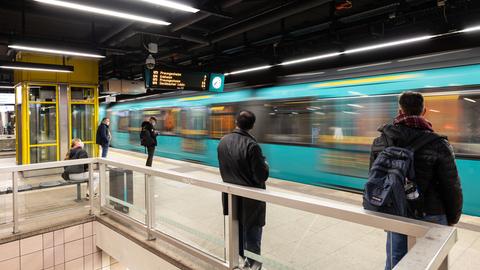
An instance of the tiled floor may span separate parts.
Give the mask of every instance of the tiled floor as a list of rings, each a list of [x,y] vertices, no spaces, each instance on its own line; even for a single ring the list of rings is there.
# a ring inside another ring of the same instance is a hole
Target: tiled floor
[[[267,269],[383,269],[384,261],[385,232],[376,229],[274,205],[267,204],[267,224],[264,229],[261,258]],[[225,221],[221,208],[221,198],[220,193],[165,179],[154,178],[155,208],[155,226],[162,231],[172,235],[221,258],[225,257]],[[464,216],[461,221],[459,232],[459,240],[450,254],[450,269],[458,270],[469,269],[480,269],[480,218]],[[268,189],[289,193],[294,193],[321,197],[361,205],[361,195],[310,186],[274,179],[269,179]],[[221,180],[217,168],[156,157],[153,167],[191,174],[197,177],[217,181]],[[145,184],[143,175],[134,173],[133,204],[127,214],[144,222],[145,216]],[[55,206],[56,199],[49,202],[46,198],[59,196],[68,205],[74,196],[74,187],[66,187],[51,194],[34,195],[24,202],[42,200],[41,205]],[[113,150],[109,151],[109,158],[121,161],[127,160],[132,164],[144,165],[145,159],[141,154]],[[7,206],[9,200],[0,195],[0,204]],[[26,212],[39,210],[32,207],[25,207]],[[0,180],[0,185],[9,185],[9,182]],[[0,172],[1,179],[8,179],[8,175],[2,177]],[[6,221],[9,217],[3,217]]]

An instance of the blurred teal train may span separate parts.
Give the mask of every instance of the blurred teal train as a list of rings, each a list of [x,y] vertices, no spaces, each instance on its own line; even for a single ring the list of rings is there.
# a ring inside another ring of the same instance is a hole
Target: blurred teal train
[[[397,99],[400,92],[408,90],[420,91],[426,95],[427,116],[437,132],[448,136],[455,150],[464,193],[464,213],[480,216],[480,180],[478,176],[480,169],[480,89],[480,65],[463,65],[463,66],[423,69],[393,73],[377,72],[373,75],[296,83],[256,89],[245,89],[222,93],[203,92],[196,95],[144,100],[133,100],[102,107],[102,115],[110,116],[113,139],[113,147],[141,152],[145,152],[139,141],[140,122],[153,115],[158,119],[157,128],[160,133],[155,155],[169,158],[199,162],[213,166],[218,166],[216,149],[220,138],[234,128],[235,114],[242,109],[252,110],[258,117],[253,133],[260,143],[271,168],[271,177],[313,185],[360,191],[365,183],[368,171],[370,146],[374,137],[378,136],[377,129],[381,124],[391,122],[397,113]]]

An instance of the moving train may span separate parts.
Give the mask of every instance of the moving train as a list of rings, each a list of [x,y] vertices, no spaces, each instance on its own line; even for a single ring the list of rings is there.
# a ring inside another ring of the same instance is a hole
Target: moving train
[[[399,93],[409,90],[422,92],[425,96],[428,117],[437,133],[448,136],[455,150],[464,193],[464,213],[480,216],[480,181],[477,177],[480,170],[480,89],[480,66],[473,57],[464,57],[464,62],[459,61],[460,56],[452,56],[449,61],[424,61],[420,64],[399,60],[387,67],[362,68],[361,70],[338,76],[339,69],[319,77],[287,82],[277,86],[254,89],[244,89],[219,93],[202,92],[194,95],[143,100],[139,99],[101,106],[101,115],[111,117],[112,146],[123,149],[144,152],[139,139],[140,125],[143,120],[151,116],[157,117],[158,141],[156,156],[199,162],[213,166],[218,166],[216,149],[220,138],[232,130],[236,113],[242,109],[252,110],[258,118],[252,133],[260,143],[271,168],[271,177],[308,184],[348,190],[361,191],[366,180],[368,172],[370,147],[373,140],[378,134],[377,129],[381,124],[391,122],[398,112],[397,101]],[[336,72],[335,76],[327,74]]]

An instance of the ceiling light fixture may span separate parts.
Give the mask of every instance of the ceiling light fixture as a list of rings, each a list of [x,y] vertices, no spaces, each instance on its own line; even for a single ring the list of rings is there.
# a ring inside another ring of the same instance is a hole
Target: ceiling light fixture
[[[23,51],[44,52],[44,53],[55,54],[64,55],[77,56],[93,58],[105,58],[105,56],[96,54],[92,54],[80,52],[69,51],[53,49],[37,47],[33,47],[20,45],[9,45],[8,47],[16,50]]]
[[[479,26],[475,26],[466,28],[462,30],[458,31],[458,33],[466,33],[471,32],[480,31],[480,24]]]
[[[474,100],[469,98],[464,98],[464,100],[474,103],[478,102]]]
[[[199,9],[194,8],[190,6],[172,1],[164,0],[142,0],[140,1],[151,3],[156,5],[163,6],[169,8],[175,9],[188,12],[195,13],[199,11]]]
[[[10,86],[0,85],[0,89],[13,89],[14,87],[15,86]]]
[[[22,70],[33,71],[53,72],[66,73],[70,73],[74,71],[74,67],[72,66],[57,65],[45,64],[32,63],[20,62],[2,62],[4,63],[0,63],[0,69]]]
[[[146,17],[142,16],[135,15],[127,13],[110,10],[89,6],[73,3],[55,0],[34,0],[34,1],[46,4],[77,10],[85,12],[98,14],[103,15],[125,19],[143,22],[160,25],[170,25],[170,23],[165,21]]]
[[[334,52],[336,53],[331,53],[314,56],[300,59],[283,62],[278,65],[284,65],[282,66],[288,65],[300,63],[317,60],[333,57],[343,54],[342,52]]]
[[[254,71],[267,69],[272,67],[272,65],[263,65],[265,66],[261,66],[247,69],[235,71],[228,73],[223,74],[226,76],[231,75],[244,73]]]
[[[433,35],[423,35],[425,36],[421,36],[413,38],[406,39],[390,42],[373,45],[347,50],[343,53],[348,54],[349,54],[367,51],[385,48],[414,43],[431,39],[435,37],[437,37]]]

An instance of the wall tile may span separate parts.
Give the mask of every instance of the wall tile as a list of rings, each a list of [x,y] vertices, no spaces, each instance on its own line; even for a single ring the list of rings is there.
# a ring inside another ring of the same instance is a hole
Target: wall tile
[[[93,254],[94,270],[97,270],[102,268],[102,252],[98,252]]]
[[[97,236],[95,235],[93,235],[93,252],[99,252],[103,251],[96,245],[96,240]]]
[[[66,243],[65,246],[65,262],[69,262],[70,261],[78,258],[83,257],[84,253],[83,239],[82,239]]]
[[[43,234],[43,247],[44,249],[53,247],[54,245],[54,239],[53,232],[49,232],[51,233],[47,233]]]
[[[76,225],[78,226],[69,227],[64,229],[65,243],[81,239],[83,238],[83,225]]]
[[[84,243],[84,255],[92,254],[93,252],[93,236],[91,236],[83,239]]]
[[[54,269],[55,270],[65,270],[65,264],[59,264],[61,265],[56,265]]]
[[[81,258],[68,262],[65,263],[65,270],[84,270],[84,259],[82,258]]]
[[[84,270],[91,270],[95,269],[93,267],[93,254],[89,254],[91,255],[86,255],[84,258]]]
[[[33,253],[22,256],[20,260],[21,260],[21,269],[24,270],[39,270],[43,269],[43,253],[42,251],[38,251]]]
[[[64,243],[64,230],[62,229],[63,230],[58,230],[54,232],[54,245],[56,246],[65,244]]]
[[[109,259],[111,259],[109,255],[105,252],[102,251],[102,267],[106,267],[111,265],[111,260]]]
[[[38,235],[36,236],[35,236],[23,239],[20,240],[20,250],[21,256],[35,252],[40,251],[43,249],[43,239],[42,235]]]
[[[12,242],[11,242],[0,245],[0,261],[2,261],[15,258],[20,256],[20,246],[19,241],[14,241]],[[0,269],[4,269],[2,268],[0,268]]]
[[[47,270],[55,270],[54,267],[50,267],[52,268],[44,269]]]
[[[11,270],[20,270],[20,257],[17,257],[12,259],[1,261],[0,262],[0,269]]]
[[[44,265],[44,269],[45,268],[53,267],[54,265],[54,248],[52,247],[53,248],[48,248],[43,250],[43,254],[44,262],[43,260]]]
[[[64,245],[59,245],[61,246],[55,246],[54,249],[54,261],[56,266],[65,262]]]
[[[86,238],[84,237],[92,236],[93,234],[93,222],[91,222],[83,224],[83,237]]]
[[[127,268],[123,266],[119,263],[114,263],[116,264],[112,264],[110,268],[110,270],[127,270]]]

